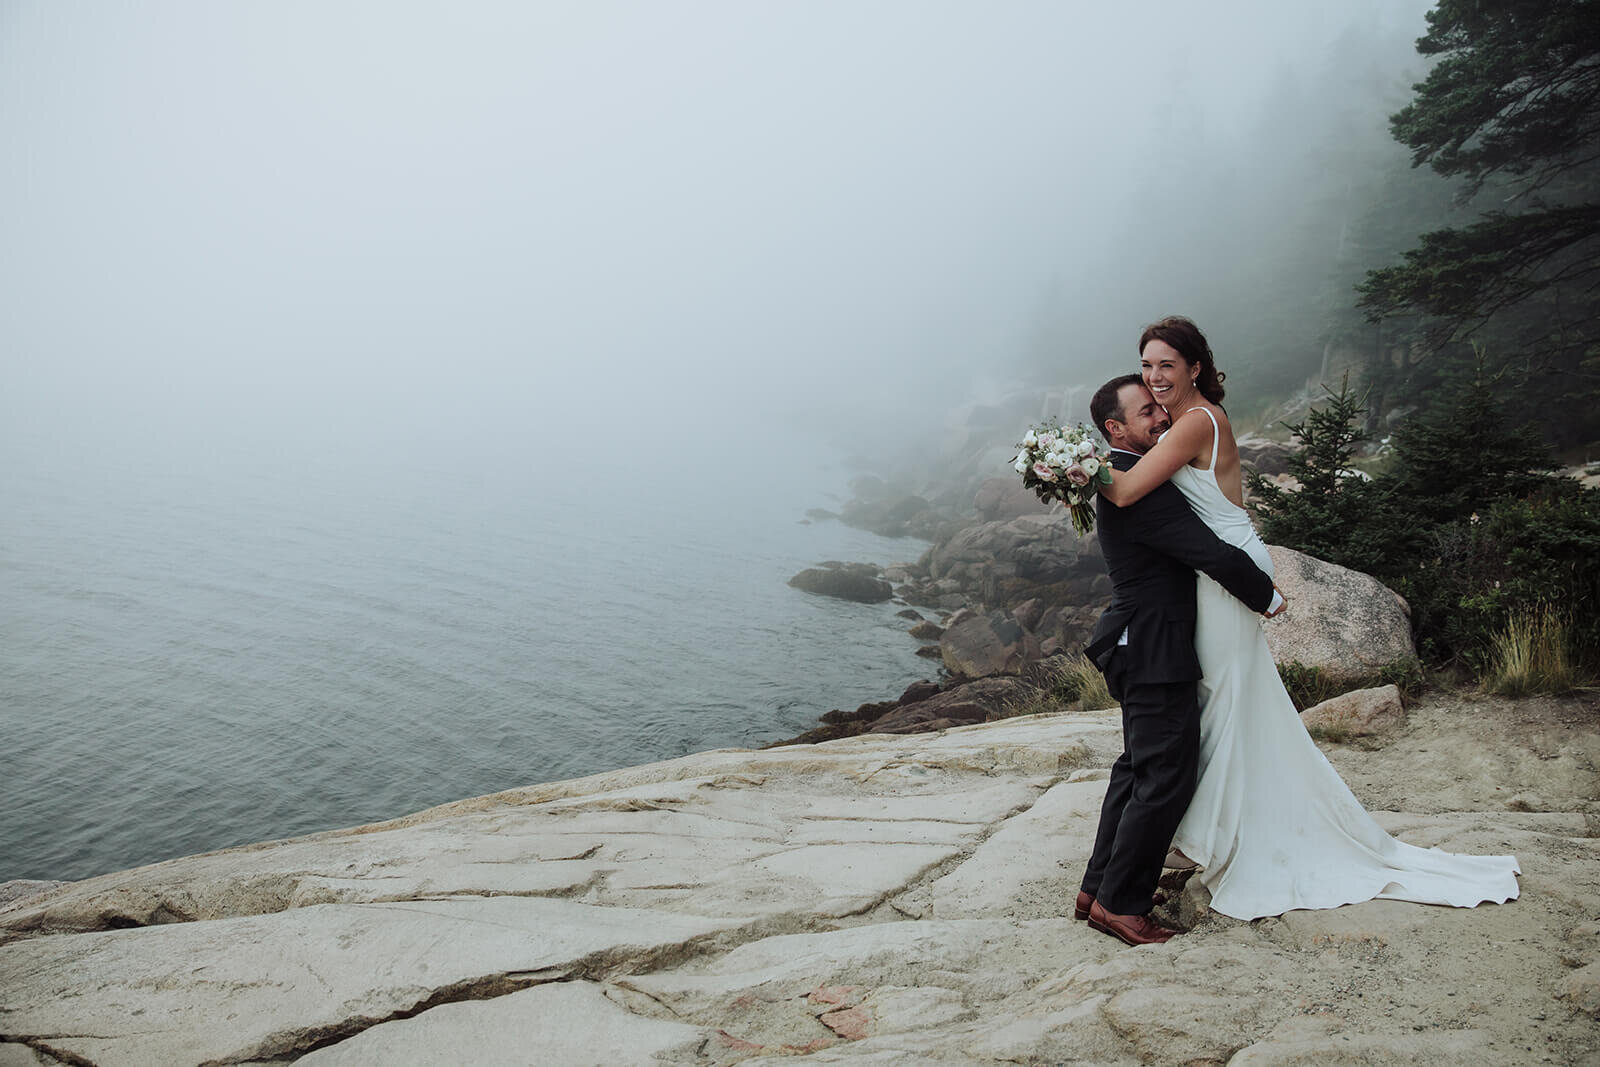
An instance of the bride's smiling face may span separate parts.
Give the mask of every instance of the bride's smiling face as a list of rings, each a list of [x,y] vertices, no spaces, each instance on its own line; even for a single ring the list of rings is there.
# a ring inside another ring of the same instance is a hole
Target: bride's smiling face
[[[1177,350],[1160,339],[1151,339],[1141,353],[1141,375],[1157,402],[1170,411],[1176,406],[1185,406],[1195,390],[1195,380],[1199,372],[1199,367],[1189,364]]]

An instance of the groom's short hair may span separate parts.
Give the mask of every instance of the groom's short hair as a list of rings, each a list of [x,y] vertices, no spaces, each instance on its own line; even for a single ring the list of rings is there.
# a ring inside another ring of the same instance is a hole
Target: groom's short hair
[[[1134,384],[1143,385],[1143,380],[1140,374],[1128,374],[1112,379],[1099,388],[1092,398],[1090,404],[1090,413],[1094,423],[1094,428],[1109,442],[1105,427],[1106,420],[1126,421],[1120,398],[1121,390],[1126,386]]]

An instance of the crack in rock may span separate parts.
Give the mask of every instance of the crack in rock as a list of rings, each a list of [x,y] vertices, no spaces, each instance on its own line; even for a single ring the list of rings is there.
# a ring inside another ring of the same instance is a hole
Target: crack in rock
[[[1068,777],[1063,775],[1046,781],[1031,800],[1016,806],[985,826],[966,848],[926,868],[897,890],[890,890],[878,903],[885,903],[902,917],[915,920],[927,917],[927,905],[915,906],[905,899],[922,890],[930,890],[933,883],[962,866],[972,858],[983,844],[1005,827],[1008,822],[1030,811],[1054,788],[1066,782]]]
[[[413,1018],[435,1007],[465,1001],[494,999],[540,985],[585,981],[603,985],[622,977],[673,969],[700,958],[723,955],[744,944],[788,934],[816,932],[827,924],[797,916],[766,917],[737,928],[704,934],[679,943],[658,946],[642,953],[636,946],[611,946],[564,965],[531,971],[512,971],[480,976],[440,987],[409,1005],[380,1016],[355,1016],[320,1026],[271,1034],[250,1048],[202,1063],[198,1067],[231,1067],[244,1063],[291,1061],[322,1048],[341,1043],[383,1023]],[[89,1061],[78,1058],[65,1061],[95,1067]]]
[[[57,1062],[75,1067],[98,1067],[93,1061],[63,1049],[58,1049],[45,1043],[50,1038],[57,1038],[79,1036],[93,1037],[98,1035],[47,1035],[29,1038],[12,1038],[8,1036],[0,1035],[0,1044],[17,1044],[28,1048],[39,1054],[49,1057]]]

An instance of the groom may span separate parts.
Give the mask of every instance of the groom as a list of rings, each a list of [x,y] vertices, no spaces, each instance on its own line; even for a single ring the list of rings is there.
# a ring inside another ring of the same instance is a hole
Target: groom
[[[1200,709],[1195,685],[1202,673],[1195,652],[1196,570],[1207,574],[1255,612],[1277,614],[1283,603],[1270,580],[1241,549],[1225,544],[1194,514],[1179,489],[1168,481],[1126,509],[1097,498],[1099,540],[1113,586],[1112,602],[1096,625],[1086,650],[1122,707],[1124,751],[1113,765],[1093,851],[1076,901],[1075,916],[1131,945],[1165,942],[1176,933],[1148,917],[1165,855],[1193,794],[1198,776]],[[1112,447],[1111,462],[1117,470],[1129,469],[1169,426],[1169,419],[1137,374],[1108,381],[1091,399],[1091,418]]]

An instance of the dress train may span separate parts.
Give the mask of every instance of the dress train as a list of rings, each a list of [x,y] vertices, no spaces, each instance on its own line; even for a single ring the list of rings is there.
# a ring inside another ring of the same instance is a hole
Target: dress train
[[[1208,577],[1198,575],[1196,649],[1203,670],[1200,775],[1196,792],[1173,843],[1204,868],[1197,876],[1212,894],[1211,908],[1244,921],[1291,910],[1329,908],[1376,898],[1466,907],[1518,897],[1516,857],[1460,855],[1406,844],[1388,835],[1365,810],[1305,730],[1279,676],[1257,616]],[[1215,480],[1216,418],[1206,411],[1215,427],[1211,470],[1183,467],[1172,477],[1199,516],[1224,540],[1246,551],[1270,575],[1272,560],[1244,510],[1228,500]]]

